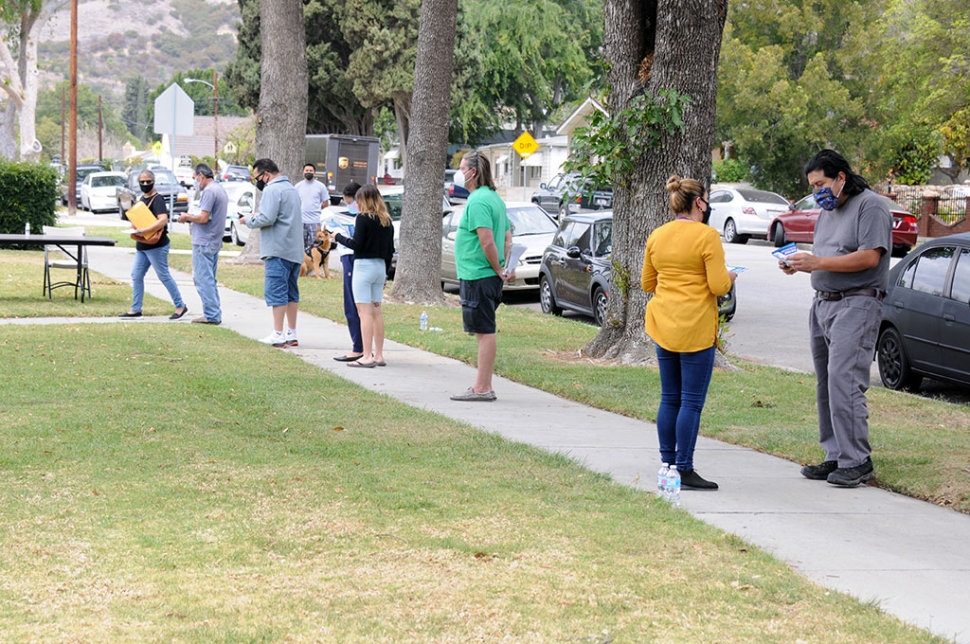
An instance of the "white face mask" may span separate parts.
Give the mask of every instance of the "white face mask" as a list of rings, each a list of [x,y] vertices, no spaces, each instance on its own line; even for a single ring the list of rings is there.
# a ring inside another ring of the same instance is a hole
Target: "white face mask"
[[[466,179],[464,173],[460,170],[456,170],[454,175],[453,180],[454,185],[461,188],[465,188],[465,181]]]

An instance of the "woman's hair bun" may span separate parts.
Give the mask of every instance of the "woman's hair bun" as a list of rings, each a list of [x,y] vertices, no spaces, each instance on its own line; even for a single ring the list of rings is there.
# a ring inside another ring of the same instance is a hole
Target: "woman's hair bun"
[[[667,180],[666,187],[667,192],[678,192],[681,187],[681,178],[677,175],[673,175]]]

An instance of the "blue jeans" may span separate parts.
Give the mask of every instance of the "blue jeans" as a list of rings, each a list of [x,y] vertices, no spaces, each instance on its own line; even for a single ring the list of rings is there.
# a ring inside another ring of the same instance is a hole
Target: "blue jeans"
[[[679,471],[693,470],[693,455],[699,430],[700,420],[712,374],[715,355],[715,347],[692,353],[679,353],[666,350],[658,345],[656,349],[661,381],[661,400],[657,417],[658,436],[662,461],[677,466]]]
[[[141,312],[143,303],[144,291],[144,278],[147,273],[149,266],[153,267],[158,278],[168,291],[176,309],[181,309],[184,305],[180,291],[174,279],[170,274],[168,265],[169,244],[149,250],[136,250],[131,276],[133,287],[132,312]]]
[[[353,345],[352,353],[363,353],[363,348],[360,324],[360,320],[353,295],[352,287],[352,283],[354,256],[350,254],[340,257],[343,270],[343,295],[344,311]]]
[[[193,279],[197,291],[202,301],[204,317],[211,322],[221,322],[221,305],[216,276],[218,260],[219,248],[214,249],[204,245],[193,244],[192,252]]]

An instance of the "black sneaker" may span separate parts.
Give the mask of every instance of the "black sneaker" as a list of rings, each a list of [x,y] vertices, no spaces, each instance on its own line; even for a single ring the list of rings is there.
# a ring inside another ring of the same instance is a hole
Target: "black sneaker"
[[[816,465],[806,465],[801,470],[801,474],[805,477],[812,480],[827,480],[828,476],[839,468],[837,461],[825,461]]]
[[[871,458],[867,457],[866,461],[852,468],[839,468],[828,475],[827,479],[828,483],[842,487],[856,487],[874,477],[874,469]]]
[[[718,490],[718,484],[714,482],[703,479],[694,469],[681,472],[681,489],[704,490]]]

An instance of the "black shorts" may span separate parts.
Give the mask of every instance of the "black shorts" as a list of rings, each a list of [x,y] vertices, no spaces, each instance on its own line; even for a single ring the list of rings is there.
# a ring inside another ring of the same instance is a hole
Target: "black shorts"
[[[481,334],[496,334],[496,310],[501,302],[503,285],[503,280],[497,276],[470,281],[460,280],[460,298],[462,309],[463,328],[466,333]]]

